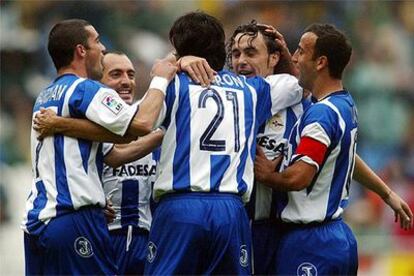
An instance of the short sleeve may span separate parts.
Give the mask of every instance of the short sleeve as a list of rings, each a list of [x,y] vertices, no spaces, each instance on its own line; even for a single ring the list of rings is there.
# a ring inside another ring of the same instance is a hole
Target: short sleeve
[[[81,102],[81,106],[84,105],[86,106],[82,109],[86,109],[85,113],[85,117],[90,120],[104,127],[115,134],[123,136],[128,128],[137,111],[136,106],[130,106],[124,102],[114,90],[104,87],[100,87],[90,101]]]
[[[328,106],[322,103],[318,103],[313,105],[307,110],[303,116],[301,123],[301,130],[300,137],[308,137],[320,142],[329,147],[332,143],[338,139],[338,117],[334,110],[333,110]]]
[[[279,112],[289,107],[297,104],[301,102],[303,95],[303,90],[301,86],[299,86],[297,78],[291,75],[287,74],[277,74],[268,76],[265,80],[270,86],[270,94],[272,105],[271,111],[272,115],[274,115]]]
[[[179,86],[180,81],[179,80],[179,76],[176,75],[175,77],[169,84],[166,91],[166,95],[164,101],[163,106],[161,110],[157,120],[155,124],[155,128],[161,127],[164,129],[168,128],[170,121],[172,108],[175,101],[176,96],[176,92],[179,88],[180,87],[176,88],[177,84]]]
[[[258,124],[261,125],[266,122],[266,120],[272,116],[271,110],[272,108],[272,103],[270,95],[270,86],[263,78],[259,77],[253,77],[247,79],[247,84],[251,86],[252,91],[255,90],[256,92],[257,103],[256,106],[256,116]]]

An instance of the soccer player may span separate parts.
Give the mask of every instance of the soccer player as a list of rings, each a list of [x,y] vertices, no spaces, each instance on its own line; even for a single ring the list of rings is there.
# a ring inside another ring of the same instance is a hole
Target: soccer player
[[[322,24],[313,24],[305,30],[293,58],[299,69],[299,82],[302,87],[311,91],[318,101],[307,109],[294,127],[289,139],[288,157],[283,159],[282,172],[275,172],[274,163],[268,160],[259,148],[255,164],[255,174],[258,180],[276,189],[286,192],[283,197],[278,198],[277,212],[281,220],[280,226],[281,237],[276,258],[275,274],[286,275],[307,273],[329,275],[356,275],[358,266],[357,244],[351,230],[341,219],[341,215],[347,204],[351,179],[354,167],[357,131],[357,111],[351,95],[342,85],[342,73],[350,58],[352,49],[346,37],[333,26]]]
[[[238,74],[245,75],[249,77],[259,75],[265,77],[269,75],[285,73],[296,74],[295,70],[291,67],[291,57],[282,35],[272,27],[258,24],[253,20],[251,23],[238,26],[229,40],[227,50],[229,66]],[[274,222],[276,218],[277,192],[259,182],[255,182],[251,199],[247,206],[252,223],[252,235],[254,263],[254,274],[269,274],[274,261],[274,257],[278,249],[278,242],[277,227]],[[293,126],[310,103],[308,99],[304,98],[303,102],[280,111],[262,126],[257,137],[257,142],[269,160],[272,160],[287,153],[288,138]],[[408,206],[398,195],[391,191],[383,181],[365,165],[363,161],[357,157],[354,175],[355,179],[368,188],[375,192],[395,211],[396,219],[400,221],[402,228],[408,228],[412,220],[412,213]],[[280,81],[289,77],[285,76]]]
[[[114,221],[108,225],[114,251],[119,275],[134,274],[143,274],[146,257],[148,239],[148,235],[152,219],[150,203],[153,182],[155,181],[156,163],[159,155],[158,150],[146,155],[145,147],[161,142],[163,135],[162,131],[157,130],[127,145],[122,146],[104,143],[103,150],[105,155],[102,181],[106,197],[111,201],[114,212]],[[125,54],[118,52],[108,52],[103,59],[103,77],[101,82],[115,90],[126,103],[132,105],[134,98],[136,85],[135,80],[135,69],[129,58]],[[128,163],[127,160],[139,158],[142,154],[146,156]],[[145,144],[140,147],[138,141]]]
[[[107,216],[110,221],[109,226],[110,234],[115,251],[115,259],[117,263],[119,274],[143,274],[147,250],[148,235],[152,219],[150,203],[153,182],[155,181],[156,165],[159,156],[159,152],[156,148],[161,142],[163,135],[163,130],[157,130],[128,144],[120,145],[109,143],[103,143],[104,165],[102,180],[106,198],[110,203],[106,211]],[[101,82],[116,91],[123,100],[129,105],[133,104],[136,86],[135,69],[129,58],[123,52],[106,52],[102,61],[103,67],[103,75]],[[42,120],[46,118],[51,125],[51,129],[47,129],[48,135],[57,133],[74,137],[81,137],[91,141],[96,140],[96,126],[91,121],[57,116],[53,111],[45,110],[34,119],[35,129],[47,131],[36,126],[40,123],[45,124]],[[108,133],[104,132],[97,137],[111,137]]]
[[[113,258],[113,252],[102,209],[105,205],[105,197],[100,178],[103,158],[99,144],[81,139],[75,139],[62,135],[56,135],[38,141],[36,131],[32,130],[31,140],[33,179],[32,189],[26,204],[26,213],[22,225],[24,231],[26,267],[26,274],[117,274],[116,267]],[[100,79],[102,72],[101,62],[105,48],[99,40],[99,35],[92,25],[86,21],[77,19],[58,22],[49,33],[48,50],[57,70],[58,76],[46,89],[42,91],[36,101],[33,112],[35,114],[43,107],[52,109],[61,116],[83,118],[87,118],[119,135],[130,134],[132,137],[149,133],[152,128],[162,106],[166,86],[175,73],[176,67],[163,60],[154,66],[153,71],[155,76],[147,93],[146,99],[139,105],[139,110],[124,103],[115,91],[106,87],[90,79]]]
[[[162,111],[163,125],[166,129],[161,148],[161,156],[159,166],[159,175],[154,186],[154,195],[159,204],[155,212],[149,239],[147,264],[145,270],[145,274],[250,274],[250,234],[247,216],[243,205],[249,198],[253,183],[253,161],[255,154],[255,138],[259,126],[273,114],[300,101],[302,97],[302,90],[295,81],[288,87],[277,86],[271,78],[266,81],[259,77],[247,79],[222,69],[225,62],[225,39],[223,27],[217,19],[201,12],[192,12],[177,19],[170,30],[170,39],[178,57],[192,55],[205,58],[212,68],[217,71],[216,81],[208,89],[194,83],[185,73],[178,74],[168,87],[165,101],[166,109]]]
[[[266,77],[270,75],[275,75],[282,86],[286,82],[296,81],[295,68],[292,68],[291,56],[282,36],[269,31],[270,26],[260,25],[253,21],[248,24],[241,25],[236,28],[227,45],[228,64],[238,74],[250,77],[259,76]],[[246,207],[251,220],[253,253],[254,273],[259,275],[268,274],[273,260],[273,256],[277,250],[277,229],[274,224],[275,214],[275,201],[276,191],[260,183],[255,181],[251,198]],[[305,96],[301,103],[286,108],[276,114],[260,127],[257,139],[257,145],[261,147],[270,161],[287,152],[288,137],[293,126],[306,107],[310,105],[310,98]]]

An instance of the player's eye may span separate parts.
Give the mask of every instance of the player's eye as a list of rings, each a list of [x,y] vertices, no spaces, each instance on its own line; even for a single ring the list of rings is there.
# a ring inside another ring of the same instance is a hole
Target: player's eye
[[[113,72],[115,73],[111,73],[110,76],[113,78],[118,78],[122,75],[118,72]]]
[[[234,52],[232,52],[232,58],[236,58],[236,59],[240,57],[240,52],[236,51]]]
[[[254,57],[256,53],[257,52],[253,50],[250,50],[246,51],[246,56],[249,57]]]

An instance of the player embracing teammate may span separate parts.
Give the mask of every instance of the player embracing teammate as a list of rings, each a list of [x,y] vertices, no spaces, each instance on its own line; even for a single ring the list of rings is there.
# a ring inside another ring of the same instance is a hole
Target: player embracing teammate
[[[256,136],[261,126],[274,115],[302,101],[302,89],[294,78],[289,82],[280,81],[284,76],[270,76],[265,80],[259,77],[246,78],[222,69],[225,61],[224,31],[217,19],[198,11],[181,17],[175,22],[170,32],[170,38],[178,57],[192,55],[204,58],[217,73],[214,84],[206,88],[191,80],[186,73],[180,73],[169,83],[174,70],[168,62],[159,64],[166,71],[156,68],[163,78],[155,78],[148,94],[140,106],[138,116],[142,116],[142,110],[149,112],[151,127],[161,108],[161,113],[157,120],[166,130],[162,145],[159,174],[154,187],[154,197],[159,201],[149,238],[146,274],[251,274],[251,246],[249,225],[243,202],[248,202],[253,186],[253,162],[255,158]],[[285,171],[274,173],[275,164],[268,161],[260,151],[257,163],[256,178],[278,190],[305,189],[307,194],[319,191],[313,180],[318,178],[332,152],[339,155],[343,152],[348,153],[348,164],[334,170],[343,185],[335,185],[335,200],[340,193],[340,203],[331,203],[327,215],[335,220],[340,217],[346,198],[353,169],[355,133],[357,122],[355,112],[347,113],[355,109],[348,92],[343,92],[338,99],[353,108],[344,108],[344,115],[329,103],[324,104],[336,113],[327,114],[330,129],[311,116],[311,123],[295,127],[298,135],[290,137],[288,154],[283,163]],[[301,51],[317,49],[319,34],[315,31],[310,30],[311,40],[301,41],[300,47],[294,58],[300,70],[299,80],[301,85],[320,96],[329,96],[335,89],[342,91],[339,83],[320,92],[318,85],[333,78],[329,75],[331,57],[323,51],[303,56]],[[276,208],[278,216],[285,225],[292,226],[307,224],[312,227],[326,221],[324,217],[316,220],[299,217],[291,221],[283,216],[284,208],[293,202],[283,197],[277,201],[283,205]],[[312,265],[322,273],[356,273],[355,255],[345,270],[330,270],[332,260],[311,261]],[[116,114],[127,108],[111,93],[111,99],[103,102],[109,110]],[[276,273],[294,273],[293,268],[299,269],[295,264],[275,259],[277,264]],[[32,195],[32,204],[41,209],[45,197],[39,180],[36,184],[38,197]],[[89,117],[87,101],[85,106],[78,111],[70,106],[71,115],[80,114],[99,123],[107,119],[96,120],[93,116]],[[79,240],[79,252],[90,252],[91,248],[85,240]],[[35,246],[45,246],[39,238],[48,227],[44,226],[36,237]],[[109,269],[104,272],[96,270],[83,271],[79,273],[115,273]],[[247,75],[249,67],[245,65],[237,72]],[[324,177],[323,185],[330,187],[333,182]],[[35,170],[41,146],[34,155]],[[271,67],[276,66],[278,60],[275,54]],[[335,121],[335,114],[340,114],[344,119]],[[85,171],[85,157],[79,159]],[[344,251],[356,251],[356,244]],[[300,166],[294,174],[292,181],[290,172]],[[144,133],[132,132],[136,135],[149,132],[146,127]],[[314,209],[323,213],[324,207]],[[64,270],[50,270],[50,272],[58,273]],[[307,187],[294,186],[297,182]],[[348,137],[346,142],[342,142],[342,137]],[[328,29],[336,35],[336,29]],[[125,129],[116,133],[123,135]],[[332,146],[342,145],[338,150]],[[309,206],[315,203],[310,198]],[[333,77],[337,81],[341,74]],[[28,243],[27,250],[32,249]]]

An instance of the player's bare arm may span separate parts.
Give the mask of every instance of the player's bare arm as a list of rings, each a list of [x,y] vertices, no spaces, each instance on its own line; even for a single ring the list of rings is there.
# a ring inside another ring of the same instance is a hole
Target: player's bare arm
[[[190,77],[194,82],[199,84],[204,87],[209,86],[214,80],[214,76],[217,72],[212,69],[208,63],[204,58],[194,56],[190,56],[178,57],[174,52],[170,52],[164,59],[173,64],[177,66],[177,71],[183,71],[187,72]]]
[[[126,145],[115,145],[109,153],[105,156],[104,160],[105,164],[114,168],[118,167],[122,165],[139,159],[147,155],[159,146],[161,145],[164,134],[164,130],[158,129],[147,135],[140,137],[136,140]]]
[[[137,138],[130,135],[120,136],[113,133],[101,126],[91,121],[84,119],[69,118],[58,116],[53,110],[49,109],[41,108],[40,112],[36,114],[33,120],[33,129],[40,133],[38,138],[41,139],[55,134],[56,133],[71,137],[100,142],[128,143]]]
[[[390,206],[390,208],[394,210],[395,218],[395,222],[399,221],[401,229],[407,230],[413,228],[413,214],[410,208],[406,202],[397,194],[390,188],[387,185],[376,173],[372,171],[366,163],[356,154],[355,163],[355,167],[353,176],[354,180],[355,180],[361,184],[366,188],[372,191],[382,198],[385,203]]]
[[[132,121],[130,126],[127,131],[127,134],[135,136],[142,136],[151,132],[154,128],[157,119],[163,106],[166,89],[169,83],[175,76],[177,69],[175,65],[164,59],[156,62],[152,68],[151,75],[154,76],[150,86],[141,102],[137,113]]]
[[[281,191],[299,191],[309,186],[317,172],[317,167],[300,160],[296,162],[280,173],[275,172],[277,166],[281,159],[281,158],[274,160],[268,160],[260,147],[257,147],[256,159],[254,165],[254,169],[256,180],[274,189]]]

